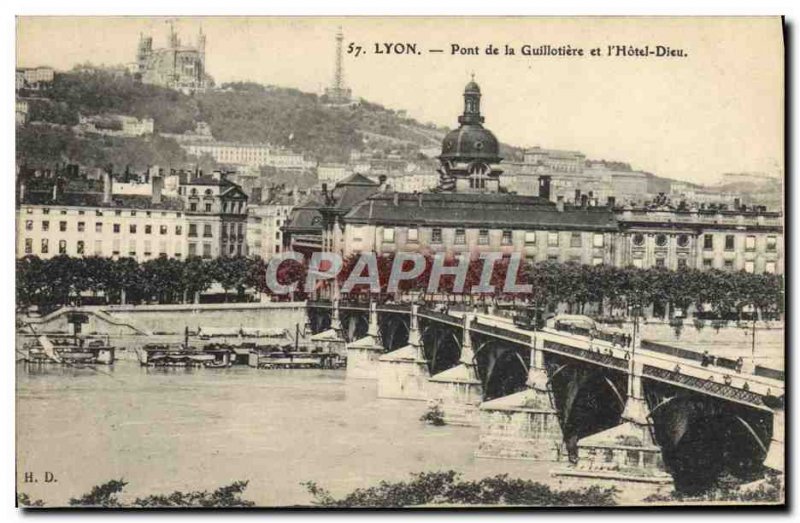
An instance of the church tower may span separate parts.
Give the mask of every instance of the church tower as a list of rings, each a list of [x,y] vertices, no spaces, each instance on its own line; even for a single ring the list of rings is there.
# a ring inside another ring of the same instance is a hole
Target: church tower
[[[473,78],[466,86],[463,93],[464,103],[463,113],[458,119],[460,127],[448,133],[443,140],[442,152],[439,158],[441,165],[439,190],[451,192],[473,192],[482,193],[499,191],[499,177],[502,172],[498,165],[502,160],[499,154],[499,142],[492,132],[483,127],[484,118],[480,110],[481,93],[480,88]]]

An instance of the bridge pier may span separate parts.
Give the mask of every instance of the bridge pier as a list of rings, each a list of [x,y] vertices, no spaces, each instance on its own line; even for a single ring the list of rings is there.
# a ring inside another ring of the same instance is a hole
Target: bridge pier
[[[482,385],[477,372],[469,329],[474,316],[466,313],[463,317],[463,333],[460,360],[459,364],[430,378],[428,388],[430,401],[438,404],[443,414],[443,419],[446,424],[472,426],[480,425],[479,407],[482,401]]]
[[[346,354],[345,346],[346,344],[342,335],[342,331],[339,313],[339,299],[334,299],[332,303],[332,315],[330,328],[313,335],[310,338],[311,345],[315,348],[319,348],[324,352],[332,352],[342,355]]]
[[[476,457],[492,458],[525,459],[539,461],[560,461],[565,454],[562,431],[558,415],[548,385],[548,379],[544,365],[544,354],[534,336],[526,390],[485,402],[480,405],[480,428],[479,441]]]
[[[785,432],[785,410],[782,408],[775,408],[773,412],[772,435],[768,450],[767,455],[764,461],[765,466],[780,472],[785,472],[785,448],[784,444]]]
[[[374,380],[378,378],[379,358],[384,350],[380,340],[377,309],[377,303],[371,300],[369,310],[369,323],[367,335],[346,345],[347,362],[346,373],[347,379],[370,379]]]
[[[427,361],[424,357],[418,322],[418,304],[412,304],[409,328],[408,345],[386,354],[381,355],[378,360],[378,398],[388,398],[424,401],[428,399],[427,388],[428,379],[430,378]]]
[[[578,441],[578,463],[556,473],[560,475],[662,484],[672,483],[672,477],[665,471],[661,450],[654,439],[652,422],[649,418],[649,410],[643,394],[642,379],[642,365],[632,359],[629,366],[628,385],[628,393],[620,424],[614,427],[586,437]]]

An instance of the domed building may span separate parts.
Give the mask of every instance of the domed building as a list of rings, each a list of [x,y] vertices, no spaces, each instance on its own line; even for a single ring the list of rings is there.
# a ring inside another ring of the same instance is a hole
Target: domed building
[[[460,126],[446,135],[442,143],[442,154],[437,158],[441,161],[439,190],[444,191],[471,192],[499,192],[499,177],[502,172],[497,166],[502,160],[499,151],[499,143],[494,134],[483,126],[484,119],[480,111],[481,90],[473,78],[466,86],[463,94],[464,100],[464,112],[458,119]]]

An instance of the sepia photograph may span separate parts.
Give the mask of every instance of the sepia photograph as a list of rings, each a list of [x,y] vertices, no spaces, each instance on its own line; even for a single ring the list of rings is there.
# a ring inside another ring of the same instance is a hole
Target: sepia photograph
[[[20,16],[16,16],[14,163],[15,232],[14,371],[16,506],[28,513],[42,509],[442,509],[565,508],[786,507],[786,288],[785,199],[786,21],[779,16],[717,17],[245,16]]]

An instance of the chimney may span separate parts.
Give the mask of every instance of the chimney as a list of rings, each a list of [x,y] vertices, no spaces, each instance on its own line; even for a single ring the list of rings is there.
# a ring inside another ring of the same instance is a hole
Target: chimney
[[[26,186],[23,180],[20,184],[19,191],[19,203],[23,203],[24,202]]]
[[[107,171],[103,173],[103,200],[102,200],[104,204],[110,204],[112,200],[113,180],[112,176],[110,172]]]
[[[734,209],[737,211],[739,211],[741,207],[741,202],[740,198],[735,198],[734,201]]]
[[[608,206],[611,210],[612,209],[614,208],[616,203],[615,196],[608,196]]]
[[[379,176],[379,192],[386,192],[387,186],[387,177],[384,173]]]
[[[58,197],[58,180],[56,180],[53,185],[52,190],[52,199],[55,203]]]
[[[393,202],[394,206],[398,206],[399,204],[399,193],[395,192],[394,191],[393,198]]]
[[[588,197],[586,194],[582,194],[580,198],[581,209],[582,208],[586,209],[588,202]]]
[[[295,186],[292,191],[293,197],[293,203],[295,206],[299,205],[300,199],[299,190],[297,186]]]
[[[580,203],[581,199],[581,193],[580,189],[576,189],[575,192],[575,197],[574,202],[576,205]]]
[[[550,201],[551,191],[551,175],[543,175],[539,177],[539,197]]]
[[[418,192],[417,194],[418,206],[421,207],[423,206],[423,197],[422,192]]]
[[[564,200],[563,196],[559,195],[557,197],[556,207],[559,213],[564,211]]]
[[[262,202],[262,188],[260,187],[256,187],[252,188],[250,200],[255,204],[258,204]]]
[[[162,202],[162,193],[164,185],[164,181],[163,177],[159,176],[151,176],[152,190],[152,205],[160,205]]]

